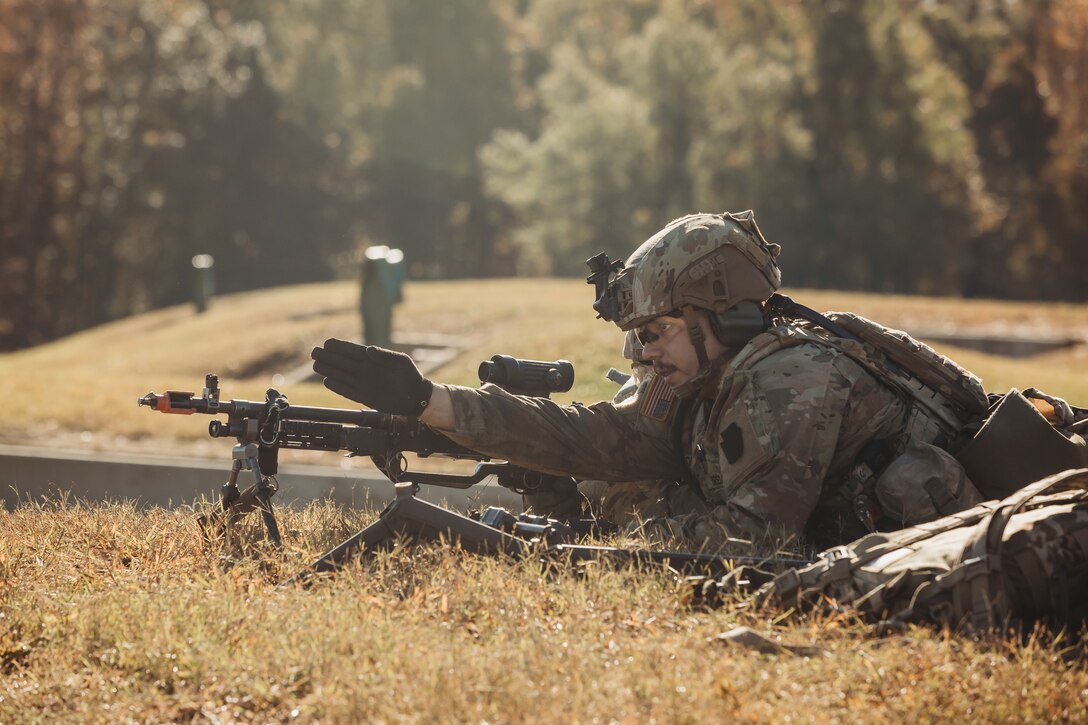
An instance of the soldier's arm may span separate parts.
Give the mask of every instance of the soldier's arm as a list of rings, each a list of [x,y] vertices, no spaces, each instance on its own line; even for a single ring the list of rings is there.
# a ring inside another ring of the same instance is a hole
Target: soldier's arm
[[[419,417],[422,422],[433,428],[444,430],[451,430],[455,425],[455,419],[451,394],[448,387],[443,385],[435,385],[433,389],[427,406]]]
[[[483,453],[529,468],[547,473],[613,481],[625,481],[652,478],[677,479],[685,474],[686,467],[669,434],[669,421],[674,412],[675,400],[664,411],[660,405],[649,411],[643,411],[639,394],[620,404],[602,402],[587,406],[579,404],[564,406],[547,399],[513,395],[493,385],[486,385],[479,389],[436,385],[428,409],[421,419],[456,442]]]

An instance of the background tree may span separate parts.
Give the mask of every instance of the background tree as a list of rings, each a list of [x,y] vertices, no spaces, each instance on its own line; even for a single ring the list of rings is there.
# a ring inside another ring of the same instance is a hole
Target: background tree
[[[687,168],[693,180],[695,209],[757,209],[759,225],[769,238],[783,242],[793,284],[811,283],[820,273],[807,271],[822,253],[824,239],[813,239],[811,224],[818,212],[812,192],[813,135],[802,112],[804,101],[814,85],[812,74],[812,42],[802,5],[791,2],[746,0],[716,3],[711,17],[714,46],[711,57],[716,72],[704,87],[706,131],[694,140]]]
[[[538,88],[545,113],[542,133],[534,140],[519,132],[501,132],[481,153],[490,193],[508,203],[517,213],[519,222],[514,233],[524,271],[564,274],[579,274],[592,250],[603,249],[618,257],[630,252],[630,240],[646,233],[652,224],[646,213],[640,213],[640,182],[653,176],[649,167],[654,142],[647,104],[628,90],[611,84],[582,63],[580,50],[565,44],[554,51],[551,71],[542,78]]]
[[[755,209],[766,236],[783,244],[790,284],[914,292],[1082,300],[1088,298],[1088,93],[1088,6],[1078,0],[954,0],[926,3],[843,0],[822,4],[772,0],[351,0],[5,0],[0,3],[0,349],[35,344],[112,318],[189,298],[192,254],[213,253],[222,292],[352,274],[360,245],[379,241],[404,248],[414,277],[532,273],[583,274],[583,259],[602,249],[618,257],[674,217],[691,211]]]
[[[280,3],[266,15],[276,36],[269,61],[293,116],[300,118],[345,158],[356,189],[355,236],[403,248],[414,276],[455,276],[510,273],[512,256],[494,243],[506,221],[503,208],[484,196],[477,150],[497,127],[516,125],[506,25],[490,5],[472,0],[445,1],[439,8],[426,0],[370,0],[308,4]]]
[[[202,3],[101,2],[97,0],[54,0],[42,3],[12,0],[0,6],[0,91],[5,99],[0,134],[4,151],[0,201],[0,275],[12,302],[2,338],[24,344],[44,340],[157,302],[126,287],[126,268],[153,256],[165,191],[153,183],[139,183],[152,170],[154,157],[167,149],[184,147],[196,130],[191,125],[195,97],[206,103],[244,90],[247,77],[236,53],[251,42],[243,32],[222,32],[210,7]]]
[[[1036,0],[1010,4],[988,0],[962,0],[929,9],[923,18],[944,63],[960,77],[970,93],[972,105],[968,123],[978,149],[982,178],[993,203],[969,241],[972,263],[963,276],[961,290],[965,295],[1054,299],[1088,296],[1088,254],[1085,236],[1088,231],[1088,209],[1083,202],[1088,185],[1088,167],[1085,163],[1088,133],[1085,129],[1084,73],[1088,59],[1088,8],[1083,3]]]
[[[929,39],[911,14],[903,12],[900,5],[869,0],[843,0],[837,3],[806,5],[808,26],[812,35],[812,84],[800,107],[812,139],[812,173],[810,229],[801,283],[844,286],[851,288],[932,293],[957,287],[966,262],[965,243],[976,201],[972,194],[972,169],[977,165],[971,136],[964,127],[968,110],[966,90],[949,71],[930,63],[933,53]]]

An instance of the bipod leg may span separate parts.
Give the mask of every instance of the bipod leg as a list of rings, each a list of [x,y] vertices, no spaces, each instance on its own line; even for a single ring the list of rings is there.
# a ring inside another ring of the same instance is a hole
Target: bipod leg
[[[276,546],[281,546],[281,537],[271,504],[271,497],[278,489],[273,478],[262,476],[258,462],[256,444],[240,444],[234,446],[231,475],[228,481],[222,488],[221,505],[208,516],[202,516],[198,518],[205,541],[210,541],[212,530],[221,530],[228,539],[235,524],[252,511],[260,508],[268,539]],[[252,471],[254,483],[243,490],[239,490],[238,479],[241,470]]]
[[[315,573],[334,571],[344,565],[353,556],[361,552],[364,556],[373,551],[391,548],[397,538],[402,537],[417,541],[428,541],[446,537],[468,551],[493,554],[504,553],[519,557],[529,554],[533,547],[529,541],[509,534],[440,506],[423,501],[415,496],[416,484],[409,482],[395,483],[396,497],[379,515],[377,520],[318,558],[305,570],[283,582],[281,586],[308,581]]]
[[[262,518],[264,522],[268,538],[275,546],[280,547],[282,543],[277,521],[272,508],[271,498],[278,489],[274,481],[271,477],[262,476],[259,469],[254,461],[256,475],[261,479],[254,487],[255,497],[261,511]]]
[[[201,515],[197,518],[205,543],[209,543],[213,537],[213,531],[222,531],[223,537],[228,537],[231,526],[240,516],[237,512],[238,506],[252,495],[249,490],[243,492],[239,490],[237,483],[238,476],[242,467],[241,462],[236,456],[232,463],[232,469],[227,483],[222,486],[219,505],[207,515]]]
[[[252,473],[253,485],[242,494],[251,494],[243,511],[239,501],[231,518],[232,522],[254,509],[259,509],[266,529],[267,538],[277,547],[282,545],[279,529],[272,507],[271,498],[278,489],[273,478],[264,476],[261,471],[258,456],[258,446],[254,443],[236,445],[233,453],[236,465],[240,463],[241,468]]]

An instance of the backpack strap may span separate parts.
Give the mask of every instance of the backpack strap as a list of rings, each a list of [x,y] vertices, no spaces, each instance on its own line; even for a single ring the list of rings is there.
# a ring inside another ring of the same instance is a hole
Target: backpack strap
[[[838,337],[853,340],[857,342],[863,342],[861,338],[824,315],[810,308],[795,301],[786,295],[776,292],[769,297],[766,304],[771,313],[781,312],[793,317],[799,318],[822,327]]]

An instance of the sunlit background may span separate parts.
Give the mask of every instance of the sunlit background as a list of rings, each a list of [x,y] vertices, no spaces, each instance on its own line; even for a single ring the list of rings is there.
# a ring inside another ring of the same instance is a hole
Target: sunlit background
[[[402,249],[409,279],[523,275],[585,275],[584,260],[601,249],[622,257],[667,221],[686,212],[754,209],[767,238],[781,244],[787,285],[998,298],[1088,300],[1088,4],[1082,0],[949,0],[945,2],[739,0],[0,0],[0,350],[33,345],[112,319],[190,299],[195,254],[213,255],[217,293],[354,276],[364,248],[379,243]]]

